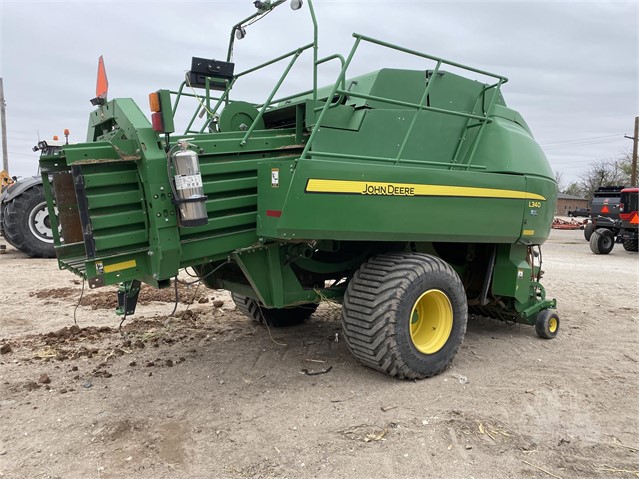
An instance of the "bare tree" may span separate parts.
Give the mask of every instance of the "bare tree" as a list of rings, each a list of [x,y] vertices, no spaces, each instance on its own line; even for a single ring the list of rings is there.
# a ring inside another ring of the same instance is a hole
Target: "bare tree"
[[[569,195],[583,197],[583,194],[581,186],[578,182],[571,182],[565,189],[561,190],[564,193]]]
[[[629,155],[625,154],[615,159],[598,160],[592,163],[589,169],[580,176],[579,184],[582,195],[587,198],[591,199],[595,190],[599,187],[604,186],[621,186],[628,185],[630,181],[630,159]]]
[[[563,192],[566,185],[565,186],[564,174],[562,171],[556,170],[554,172],[556,181],[558,186],[558,191]]]
[[[622,170],[623,174],[627,176],[628,180],[625,184],[630,185],[631,172],[632,168],[632,152],[627,152],[619,157],[618,161],[620,170]]]

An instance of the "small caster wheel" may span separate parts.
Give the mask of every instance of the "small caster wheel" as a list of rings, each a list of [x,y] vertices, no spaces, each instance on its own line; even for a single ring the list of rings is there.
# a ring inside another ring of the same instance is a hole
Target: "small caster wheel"
[[[555,311],[547,310],[542,310],[537,315],[535,323],[535,330],[539,337],[546,339],[552,339],[556,337],[558,333],[560,324],[559,316]]]
[[[590,247],[591,251],[595,254],[609,254],[612,250],[615,244],[615,235],[611,230],[603,228],[597,228],[592,234],[590,241]]]

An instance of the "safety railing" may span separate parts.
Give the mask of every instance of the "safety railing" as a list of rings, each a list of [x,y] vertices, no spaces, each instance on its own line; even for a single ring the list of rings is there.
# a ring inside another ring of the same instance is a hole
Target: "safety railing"
[[[222,105],[230,102],[230,92],[238,79],[289,58],[289,62],[264,103],[253,105],[259,110],[257,116],[248,128],[239,145],[244,146],[267,111],[282,102],[307,95],[312,95],[314,105],[317,105],[317,89],[310,89],[306,91],[274,99],[281,86],[299,57],[305,51],[315,47],[315,43],[310,43],[234,75],[231,80],[226,80],[225,89],[219,97],[211,97],[211,87],[212,81],[207,76],[205,83],[204,93],[201,97],[194,92],[190,93],[184,91],[186,87],[191,87],[186,79],[177,91],[170,91],[176,97],[173,107],[173,112],[177,111],[181,98],[186,97],[196,98],[199,103],[198,107],[191,117],[185,130],[184,134],[203,133]],[[338,60],[343,68],[345,61],[344,57],[338,54],[333,54],[318,60],[314,62],[314,78],[318,66],[333,60]],[[191,129],[198,117],[203,117],[206,113],[207,120],[198,131]],[[345,80],[341,80],[341,86],[345,92]],[[211,101],[217,102],[211,107]]]
[[[328,98],[332,99],[337,95],[341,95],[386,103],[415,109],[416,113],[413,117],[406,134],[394,159],[350,154],[335,154],[328,152],[312,151],[313,156],[385,161],[391,161],[396,164],[400,162],[425,164],[454,166],[458,160],[465,134],[460,139],[451,163],[402,159],[403,153],[414,129],[419,113],[425,110],[438,113],[468,118],[464,132],[475,125],[469,125],[472,120],[477,121],[480,129],[475,138],[469,157],[469,162],[463,166],[472,169],[484,169],[485,167],[472,165],[471,161],[483,129],[484,125],[492,121],[488,116],[498,96],[501,85],[507,81],[506,77],[410,49],[395,45],[366,36],[354,33],[355,41],[347,58],[343,63],[342,68]],[[425,105],[433,82],[428,82],[419,103],[414,103],[356,92],[346,90],[343,86],[346,79],[346,73],[358,48],[362,41],[377,45],[436,62],[436,66],[432,73],[432,79],[436,76],[443,64],[497,79],[497,83],[482,89],[470,113],[433,107]],[[328,110],[336,104],[327,100],[323,107],[316,108],[320,113],[311,132],[307,143],[299,159],[306,159],[311,151],[313,143],[322,122]],[[480,98],[485,97],[487,91],[494,88],[494,93],[487,107],[483,109],[482,115],[475,114],[475,109]]]
[[[173,107],[175,113],[182,97],[192,97],[197,99],[199,103],[186,128],[185,134],[202,133],[211,124],[222,105],[230,103],[230,92],[238,79],[289,58],[290,60],[264,103],[254,105],[258,110],[258,114],[246,131],[240,142],[240,146],[245,146],[265,114],[270,110],[289,100],[312,96],[312,109],[305,114],[314,124],[299,160],[307,159],[311,150],[314,157],[329,157],[388,162],[395,164],[406,163],[469,169],[485,169],[484,166],[472,165],[472,160],[484,130],[484,126],[493,121],[489,116],[499,95],[501,85],[508,81],[506,77],[414,50],[395,45],[360,34],[353,34],[355,41],[347,57],[336,54],[317,60],[317,26],[314,14],[312,16],[315,28],[314,41],[235,75],[230,79],[225,81],[225,88],[219,96],[211,96],[212,79],[206,78],[203,97],[193,93],[185,92],[185,88],[190,87],[187,81],[183,82],[178,91],[171,91],[176,97]],[[446,65],[496,79],[495,83],[485,86],[478,95],[470,112],[445,109],[426,105],[434,82],[429,80],[418,103],[410,102],[353,91],[346,88],[346,73],[362,41],[436,62],[435,67],[429,73],[431,78],[436,78],[442,66]],[[345,97],[358,98],[409,108],[416,110],[394,158],[368,156],[342,153],[338,154],[312,150],[313,143],[328,110],[342,103]],[[406,148],[413,134],[419,115],[423,111],[466,118],[466,123],[459,141],[450,162],[415,160],[402,158]],[[313,89],[275,99],[277,93],[301,54],[310,48],[314,49],[313,68]],[[339,60],[341,68],[336,80],[325,99],[318,99],[317,76],[318,66],[332,60]],[[479,129],[467,151],[465,164],[460,163],[464,144],[467,140],[467,132],[474,127]],[[199,130],[191,129],[197,118],[207,115],[207,119]],[[486,100],[488,91],[494,92],[487,103]],[[229,49],[229,59],[233,52]]]
[[[193,97],[198,100],[199,105],[188,124],[184,134],[197,133],[203,133],[214,119],[217,112],[223,103],[228,104],[230,100],[230,92],[237,79],[292,56],[291,60],[267,99],[263,104],[255,105],[260,110],[258,115],[252,123],[241,141],[240,146],[244,146],[252,133],[261,120],[264,114],[273,104],[306,94],[312,95],[314,105],[317,101],[317,66],[333,58],[342,58],[337,54],[318,61],[318,25],[312,0],[308,0],[308,6],[313,26],[313,42],[262,64],[235,75],[231,80],[226,82],[223,94],[218,98],[211,97],[210,90],[210,80],[206,77],[205,84],[205,94],[203,100],[193,89],[193,94],[184,93],[184,89],[187,85],[187,81],[183,82],[178,91],[171,91],[170,93],[177,96],[173,106],[174,115],[182,97]],[[313,49],[313,88],[305,93],[289,96],[282,99],[274,100],[273,98],[277,92],[301,53],[309,48]],[[238,31],[244,33],[243,26],[251,24],[286,1],[284,0],[275,0],[264,5],[256,5],[258,11],[237,23],[231,29],[226,61],[232,63],[235,38]],[[201,119],[207,113],[207,120],[198,132],[191,129],[198,115]],[[216,101],[215,107],[211,108],[211,100]],[[296,9],[301,6],[301,1]]]
[[[205,79],[205,94],[202,96],[196,94],[194,89],[186,80],[182,83],[177,91],[170,91],[171,94],[176,96],[175,101],[172,107],[174,116],[180,104],[180,100],[184,97],[195,98],[198,102],[198,106],[192,116],[184,132],[185,135],[196,133],[203,133],[206,128],[215,116],[223,102],[228,102],[228,97],[231,89],[234,83],[234,79],[230,81],[226,80],[226,86],[220,98],[211,96],[211,81],[207,76]],[[206,122],[204,122],[200,130],[190,130],[198,117],[202,118],[206,112],[208,113]],[[188,86],[193,89],[193,93],[185,93],[184,88]],[[211,109],[211,101],[213,100],[217,102],[215,106]]]
[[[174,113],[176,112],[182,97],[193,97],[197,99],[199,104],[197,109],[193,114],[185,130],[185,134],[198,133],[203,133],[215,116],[222,104],[227,104],[230,100],[230,93],[237,80],[242,77],[260,70],[288,58],[291,58],[287,66],[269,95],[267,100],[263,104],[255,106],[260,108],[258,115],[249,127],[244,137],[241,142],[241,146],[245,145],[249,137],[259,123],[267,109],[274,103],[273,98],[281,86],[287,76],[299,57],[304,51],[314,47],[313,42],[303,46],[256,66],[234,75],[231,80],[225,80],[225,89],[219,97],[211,97],[211,86],[212,80],[208,77],[205,78],[204,96],[200,96],[195,93],[185,93],[184,90],[187,86],[192,88],[187,80],[182,83],[178,91],[170,91],[177,96],[173,106]],[[207,114],[207,120],[198,131],[191,129],[199,115],[200,118]],[[211,100],[216,101],[215,105],[211,109]]]

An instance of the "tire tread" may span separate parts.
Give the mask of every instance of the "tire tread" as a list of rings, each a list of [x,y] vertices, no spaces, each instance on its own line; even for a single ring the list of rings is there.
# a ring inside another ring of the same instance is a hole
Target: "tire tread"
[[[56,256],[54,247],[52,243],[45,243],[34,236],[31,232],[28,225],[28,219],[32,209],[39,201],[44,200],[44,190],[42,185],[35,185],[26,190],[5,205],[3,216],[3,226],[4,234],[8,242],[17,249],[31,257],[52,258]]]
[[[351,280],[344,298],[342,313],[342,324],[346,343],[353,355],[362,363],[374,369],[405,379],[419,379],[436,375],[445,370],[449,363],[424,373],[413,370],[402,358],[395,335],[396,319],[402,295],[407,292],[410,285],[423,275],[442,274],[458,277],[452,267],[439,258],[421,253],[388,253],[376,256],[360,267]],[[452,355],[456,353],[461,343],[460,339]],[[462,338],[466,327],[464,322]]]
[[[285,327],[299,324],[305,321],[314,313],[317,308],[318,304],[310,304],[296,307],[277,309],[271,309],[263,308],[257,300],[244,296],[233,293],[230,294],[236,305],[238,310],[247,317],[259,323],[274,327]]]

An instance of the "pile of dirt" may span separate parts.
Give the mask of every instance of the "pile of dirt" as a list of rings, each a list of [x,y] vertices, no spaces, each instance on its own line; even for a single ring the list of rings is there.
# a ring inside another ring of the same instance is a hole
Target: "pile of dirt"
[[[21,361],[62,361],[93,357],[122,349],[128,352],[163,345],[170,345],[217,337],[233,340],[254,332],[243,324],[230,320],[216,321],[217,308],[213,307],[205,310],[201,306],[200,309],[187,309],[177,312],[175,316],[157,315],[151,317],[129,318],[119,327],[99,326],[80,327],[75,325],[44,333],[24,335],[0,340],[6,350],[3,354],[17,353]]]
[[[85,291],[79,305],[89,307],[93,310],[102,309],[115,309],[117,306],[117,290],[113,289],[103,290],[104,291],[90,292]],[[170,288],[158,289],[148,285],[142,285],[138,299],[138,304],[143,305],[147,305],[153,302],[174,303],[176,298],[174,282]],[[178,301],[183,304],[201,303],[199,304],[208,303],[214,299],[210,296],[210,290],[202,286],[199,287],[178,283]],[[42,289],[31,293],[29,296],[48,301],[72,298],[76,301],[80,298],[81,292],[78,288],[65,287],[59,288]]]
[[[105,326],[98,327],[92,326],[82,328],[76,325],[68,327],[64,327],[58,330],[42,334],[27,335],[24,340],[38,342],[51,346],[55,344],[61,344],[87,340],[96,341],[100,339],[103,334],[112,334],[115,330],[111,327]]]
[[[175,293],[174,282],[171,288],[158,289],[147,285],[142,286],[138,300],[139,304],[147,304],[153,301],[171,303],[175,302]],[[178,296],[180,303],[189,304],[196,302],[201,303],[205,303],[209,302],[209,290],[203,286],[191,286],[178,283]]]
[[[65,287],[61,288],[56,288],[44,289],[28,293],[30,297],[35,297],[39,299],[62,299],[79,294],[77,289],[69,287]]]

